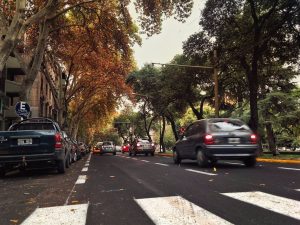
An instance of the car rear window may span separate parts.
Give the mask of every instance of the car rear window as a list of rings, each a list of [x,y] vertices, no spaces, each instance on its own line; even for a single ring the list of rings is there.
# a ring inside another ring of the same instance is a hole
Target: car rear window
[[[147,143],[149,143],[149,140],[143,139],[138,139],[138,142]]]
[[[55,128],[52,123],[25,123],[23,124],[17,124],[11,127],[10,130],[55,130]]]
[[[241,131],[249,131],[250,129],[246,124],[239,120],[212,120],[214,121],[209,121],[208,124],[209,130],[213,132],[228,132],[240,130]]]
[[[102,146],[103,145],[112,145],[112,143],[110,142],[103,142]]]

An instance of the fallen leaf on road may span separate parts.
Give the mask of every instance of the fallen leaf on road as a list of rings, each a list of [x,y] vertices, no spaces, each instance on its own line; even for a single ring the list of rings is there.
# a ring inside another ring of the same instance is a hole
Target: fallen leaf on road
[[[30,195],[30,193],[24,193],[24,195]]]
[[[214,172],[218,171],[217,170],[216,167],[213,168]]]
[[[11,218],[10,222],[16,224],[18,223],[18,220],[12,219]]]
[[[110,176],[110,178],[115,178],[115,176]]]
[[[215,180],[211,179],[208,181],[211,182]]]
[[[265,184],[259,184],[259,186],[265,186]]]

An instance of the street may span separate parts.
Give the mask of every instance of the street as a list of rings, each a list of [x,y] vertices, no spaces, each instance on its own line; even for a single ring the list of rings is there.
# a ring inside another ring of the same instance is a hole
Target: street
[[[239,162],[219,162],[215,167],[199,168],[195,161],[184,161],[179,165],[173,164],[172,158],[164,156],[142,156],[130,157],[126,154],[119,153],[115,156],[108,155],[90,155],[75,164],[63,175],[50,170],[38,171],[12,172],[5,177],[0,179],[0,224],[86,224],[90,225],[111,224],[137,224],[141,225],[152,224],[275,224],[299,224],[300,216],[300,164],[294,164],[258,163],[255,168],[247,168]]]

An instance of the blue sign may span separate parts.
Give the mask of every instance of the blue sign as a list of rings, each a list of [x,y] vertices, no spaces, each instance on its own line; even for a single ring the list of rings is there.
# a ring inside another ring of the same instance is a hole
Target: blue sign
[[[24,119],[26,119],[30,114],[30,107],[28,103],[24,102],[18,102],[15,107],[16,114]]]

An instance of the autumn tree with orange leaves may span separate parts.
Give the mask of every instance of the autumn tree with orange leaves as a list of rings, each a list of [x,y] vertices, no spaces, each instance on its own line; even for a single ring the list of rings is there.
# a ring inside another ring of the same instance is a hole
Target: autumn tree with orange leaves
[[[22,68],[26,74],[20,95],[22,100],[27,100],[33,83],[38,73],[42,72],[48,81],[51,71],[59,76],[66,75],[66,84],[62,93],[58,96],[57,89],[54,85],[50,86],[56,105],[60,110],[60,112],[67,111],[69,128],[75,138],[80,123],[89,123],[94,126],[102,124],[101,119],[108,117],[112,114],[119,98],[130,91],[124,83],[125,77],[133,67],[132,47],[134,43],[140,43],[137,26],[133,22],[127,6],[134,1],[136,9],[143,32],[150,36],[161,31],[162,18],[174,15],[178,20],[182,20],[189,15],[193,4],[192,0],[165,1],[123,0],[67,0],[63,1],[55,0],[42,1],[38,0],[5,0],[0,2],[0,20],[2,36],[0,42],[0,74],[3,69],[8,57],[13,53],[20,62]],[[63,124],[62,112],[60,118]]]

